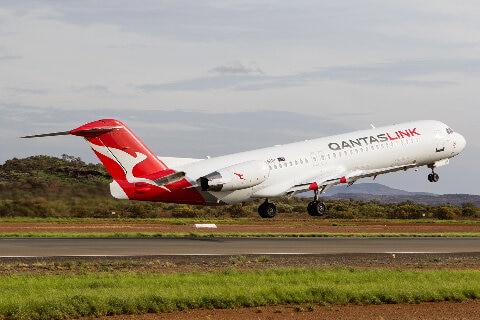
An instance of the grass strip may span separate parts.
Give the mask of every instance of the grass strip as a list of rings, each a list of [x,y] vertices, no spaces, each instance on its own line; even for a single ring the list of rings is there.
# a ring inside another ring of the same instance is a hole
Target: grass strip
[[[75,317],[127,314],[156,313],[197,308],[228,308],[251,307],[268,305],[313,303],[320,304],[381,304],[435,302],[440,301],[461,301],[480,298],[480,270],[407,270],[339,268],[283,268],[251,271],[241,271],[230,269],[223,271],[177,273],[165,274],[120,272],[114,273],[91,273],[76,275],[34,275],[16,274],[0,276],[0,319],[59,319]]]
[[[344,233],[260,233],[238,232],[178,232],[174,233],[144,232],[111,232],[107,233],[103,232],[35,232],[15,232],[13,233],[0,233],[0,238],[235,238],[239,237],[250,238],[282,238],[287,237],[291,238],[318,237],[322,238],[327,237],[357,237],[361,238],[370,237],[380,237],[384,238],[401,237],[444,237],[456,238],[465,237],[480,237],[480,232],[459,232],[437,233]]]

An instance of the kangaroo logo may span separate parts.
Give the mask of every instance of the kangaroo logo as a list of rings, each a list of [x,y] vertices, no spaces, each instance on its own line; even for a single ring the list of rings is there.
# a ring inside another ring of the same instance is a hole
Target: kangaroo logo
[[[238,176],[240,180],[246,180],[243,178],[244,174],[237,173],[233,173]]]
[[[100,146],[90,143],[91,148],[97,152],[103,155],[116,162],[125,171],[125,175],[127,182],[132,183],[144,182],[156,186],[158,186],[155,182],[149,179],[134,176],[133,171],[136,166],[148,157],[144,154],[136,151],[136,157],[129,154],[121,150],[113,148],[109,148]],[[163,186],[159,186],[163,189],[170,191],[169,189]]]

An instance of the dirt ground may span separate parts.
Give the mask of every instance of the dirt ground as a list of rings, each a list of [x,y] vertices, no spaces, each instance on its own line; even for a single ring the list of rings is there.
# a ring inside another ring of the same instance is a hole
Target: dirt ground
[[[217,234],[246,233],[252,234],[257,233],[263,234],[268,233],[338,233],[342,234],[361,233],[383,233],[388,234],[415,233],[428,234],[480,232],[480,223],[472,223],[468,224],[456,223],[421,222],[417,223],[406,223],[391,221],[340,221],[310,218],[293,218],[288,217],[269,220],[261,219],[252,219],[245,222],[216,222],[216,229],[206,228],[196,228],[194,224],[204,223],[200,220],[194,220],[190,223],[182,224],[166,221],[153,220],[125,221],[119,219],[105,220],[99,220],[77,221],[65,223],[41,222],[0,222],[0,233],[54,232],[59,233],[139,233],[213,233]]]
[[[435,268],[470,269],[480,270],[480,253],[468,253],[464,254],[404,254],[393,257],[387,254],[378,254],[287,256],[248,256],[243,259],[217,256],[155,257],[82,258],[72,262],[73,257],[63,258],[6,258],[0,259],[0,274],[18,273],[68,273],[104,271],[122,271],[175,272],[219,270],[232,267],[244,270],[291,266],[308,267],[343,266],[369,268],[379,267],[401,269],[422,269]],[[54,232],[59,233],[121,233],[125,232],[140,233],[210,233],[227,234],[238,232],[251,234],[278,233],[390,233],[394,234],[411,233],[431,234],[480,232],[480,224],[436,223],[361,222],[337,221],[311,218],[299,219],[288,219],[257,220],[239,223],[229,222],[219,222],[216,229],[196,229],[193,224],[201,221],[184,224],[156,221],[133,221],[109,220],[64,223],[16,222],[0,222],[0,233]],[[251,308],[216,310],[191,310],[157,314],[113,316],[98,318],[102,320],[194,319],[327,319],[331,320],[342,319],[480,319],[480,300],[463,302],[445,302],[414,304],[374,305],[361,306],[355,305],[340,306],[332,305],[286,305]]]
[[[340,306],[297,305],[293,306],[273,306],[254,308],[245,308],[233,310],[229,309],[215,310],[193,310],[159,314],[153,314],[109,317],[102,317],[97,319],[104,320],[152,320],[156,319],[169,320],[180,320],[187,319],[192,320],[217,319],[240,320],[278,320],[282,319],[303,320],[319,319],[338,320],[409,320],[417,319],[420,320],[449,320],[480,319],[480,301],[476,300],[462,303],[448,302],[413,304],[378,305],[360,306],[356,305]]]

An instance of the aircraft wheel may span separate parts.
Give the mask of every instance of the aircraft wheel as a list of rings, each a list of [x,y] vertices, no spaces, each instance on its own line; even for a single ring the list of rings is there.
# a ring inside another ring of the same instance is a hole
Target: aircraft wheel
[[[439,180],[439,175],[436,173],[430,173],[428,176],[428,181],[431,182],[438,182]]]
[[[326,204],[323,202],[315,201],[313,201],[308,204],[307,209],[308,213],[312,216],[322,216],[325,214],[326,210]]]
[[[259,215],[263,218],[274,218],[277,212],[276,206],[273,203],[265,202],[258,207],[258,211]]]

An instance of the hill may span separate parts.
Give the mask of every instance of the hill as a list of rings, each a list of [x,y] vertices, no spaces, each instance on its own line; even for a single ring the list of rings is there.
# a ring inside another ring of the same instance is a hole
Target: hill
[[[330,196],[341,194],[368,194],[372,195],[395,196],[412,196],[416,195],[433,196],[437,196],[436,194],[423,192],[411,192],[393,188],[377,183],[356,183],[348,187],[339,185],[332,188],[328,190],[326,194]]]
[[[335,200],[342,199],[351,199],[359,201],[370,201],[374,200],[386,203],[394,203],[409,202],[433,205],[451,204],[458,206],[464,203],[472,203],[480,207],[480,195],[458,194],[445,194],[441,195],[423,192],[410,192],[398,189],[391,188],[382,184],[374,183],[358,183],[349,187],[341,186],[331,188],[324,196],[325,199]]]
[[[61,158],[46,156],[33,156],[28,158],[20,159],[15,158],[7,161],[0,167],[0,191],[1,199],[24,199],[34,197],[43,197],[47,199],[52,200],[69,197],[89,197],[98,196],[103,197],[108,195],[108,184],[110,181],[110,176],[101,164],[86,164],[81,159],[66,155]]]
[[[480,196],[476,195],[458,194],[448,194],[432,196],[430,195],[381,195],[358,193],[337,193],[336,195],[328,196],[324,199],[333,200],[352,199],[358,201],[377,201],[385,203],[398,203],[409,202],[436,206],[448,204],[458,206],[460,206],[465,203],[471,203],[477,206],[480,206]]]

